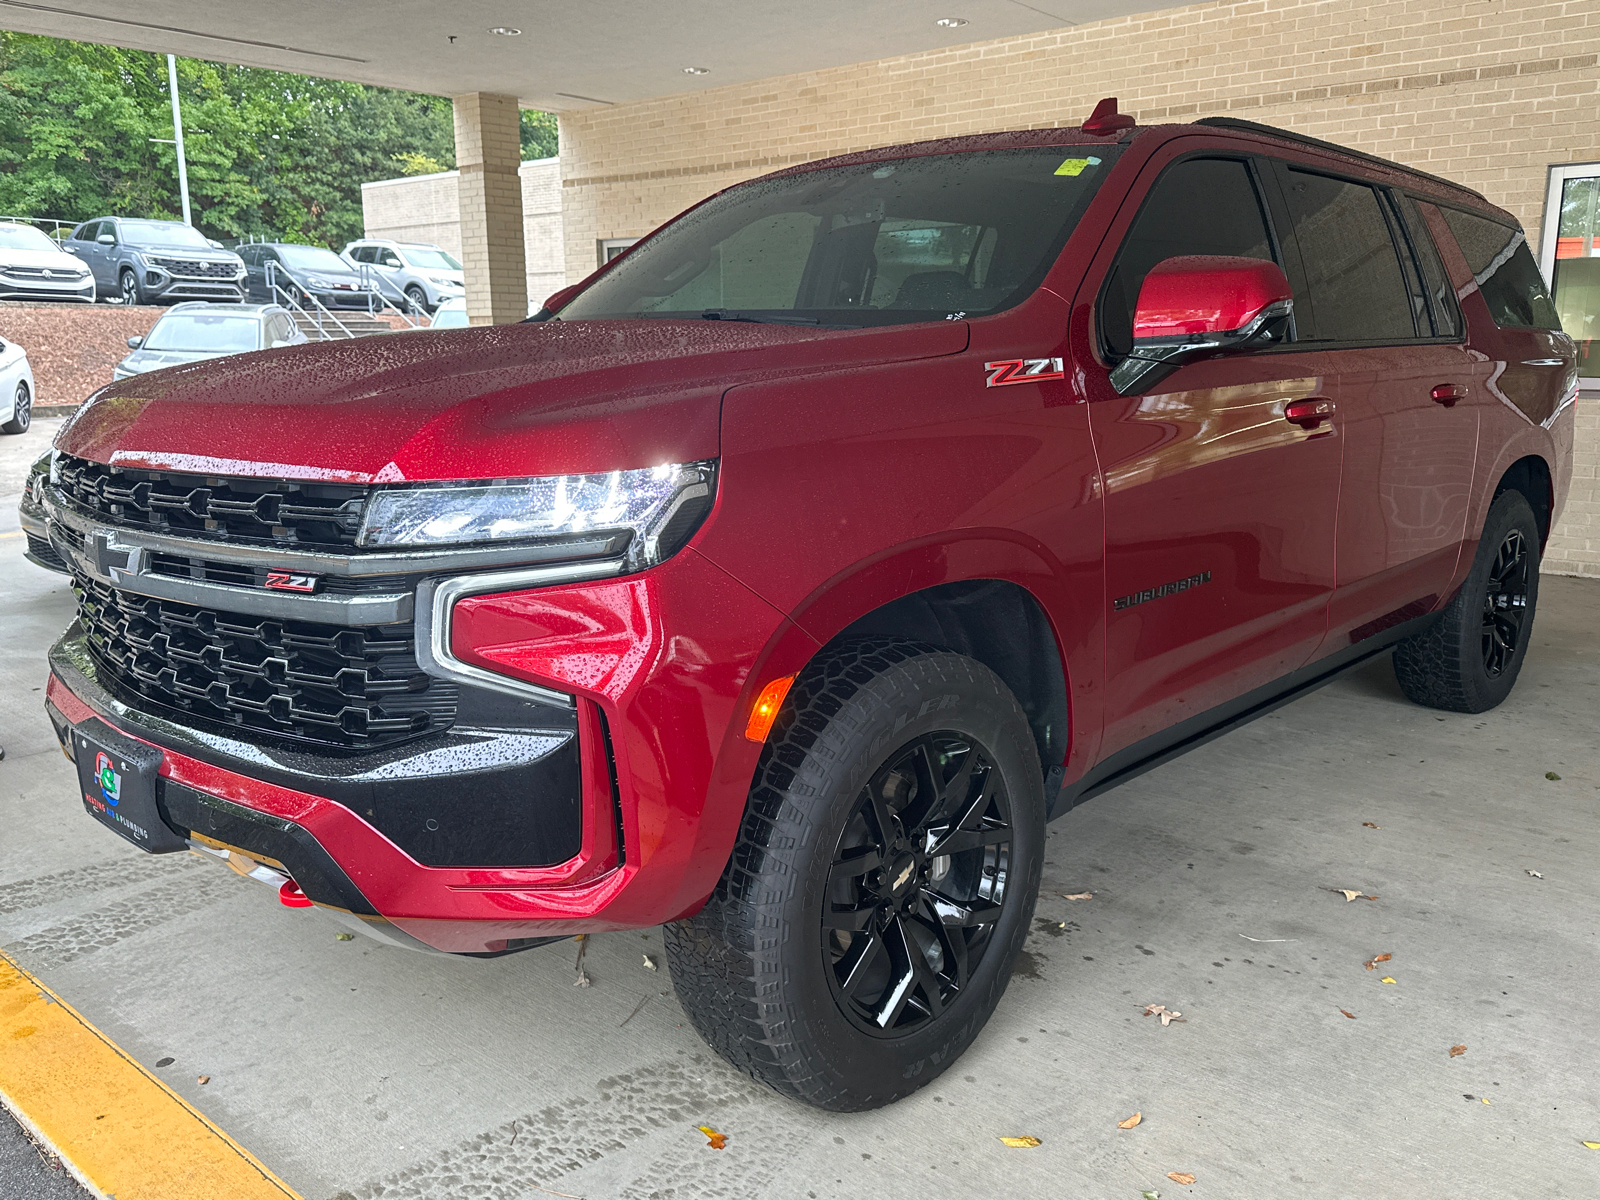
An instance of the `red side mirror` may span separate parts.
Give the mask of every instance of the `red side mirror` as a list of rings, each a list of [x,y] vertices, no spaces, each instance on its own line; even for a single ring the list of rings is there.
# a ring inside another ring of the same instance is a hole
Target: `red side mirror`
[[[1276,263],[1243,257],[1189,256],[1165,259],[1147,274],[1140,291],[1133,323],[1134,340],[1231,333],[1244,329],[1270,306],[1292,300],[1292,291],[1282,270]]]
[[[1250,258],[1219,256],[1183,256],[1161,261],[1145,276],[1134,312],[1132,352],[1111,371],[1111,383],[1122,396],[1152,387],[1179,366],[1199,358],[1266,346],[1286,334],[1293,305],[1292,291],[1281,268],[1274,263]]]

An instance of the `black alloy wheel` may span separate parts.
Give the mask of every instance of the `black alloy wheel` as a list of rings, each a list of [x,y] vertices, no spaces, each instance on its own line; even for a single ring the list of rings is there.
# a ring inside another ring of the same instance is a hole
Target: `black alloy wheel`
[[[135,272],[125,268],[119,275],[119,289],[122,301],[126,305],[131,306],[143,303],[144,297]]]
[[[1045,797],[1039,745],[1015,695],[991,669],[971,657],[907,639],[876,636],[826,647],[797,677],[762,750],[730,859],[715,890],[697,914],[663,927],[675,991],[696,1031],[729,1063],[787,1096],[837,1112],[883,1107],[927,1084],[947,1070],[978,1035],[1004,993],[1028,933],[1043,866]]]
[[[25,381],[19,381],[14,396],[14,410],[12,419],[0,425],[0,431],[10,434],[21,434],[27,431],[31,423],[31,408],[32,400],[30,390]]]
[[[1530,557],[1527,542],[1521,530],[1514,528],[1508,531],[1497,552],[1489,572],[1488,586],[1484,596],[1482,627],[1482,651],[1485,670],[1490,678],[1500,678],[1515,657],[1522,640],[1524,617],[1527,612]]]
[[[1406,696],[1418,704],[1461,713],[1482,713],[1500,704],[1512,691],[1528,652],[1538,599],[1540,528],[1528,499],[1520,490],[1501,491],[1491,503],[1474,558],[1460,589],[1428,628],[1396,644],[1393,660],[1396,678]]]
[[[856,1027],[875,1036],[901,1037],[932,1021],[958,996],[990,945],[1007,889],[1011,834],[1010,803],[1001,777],[984,747],[958,733],[940,731],[919,737],[893,754],[862,790],[832,859],[821,921],[822,948],[835,1001]]]

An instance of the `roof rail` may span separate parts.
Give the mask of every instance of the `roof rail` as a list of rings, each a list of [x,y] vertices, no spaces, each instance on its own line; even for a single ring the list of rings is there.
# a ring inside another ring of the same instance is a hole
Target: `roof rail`
[[[1230,117],[1208,117],[1195,120],[1193,124],[1262,134],[1368,162],[1416,176],[1468,193],[1487,203],[1492,203],[1481,193],[1460,183],[1372,154],[1306,135],[1261,123]]]

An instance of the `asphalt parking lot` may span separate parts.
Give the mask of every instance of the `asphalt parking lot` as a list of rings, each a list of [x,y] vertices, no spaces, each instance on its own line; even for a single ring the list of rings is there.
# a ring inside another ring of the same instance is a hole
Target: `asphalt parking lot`
[[[672,997],[658,932],[599,935],[588,946],[589,988],[575,987],[573,942],[490,961],[441,959],[337,937],[341,928],[317,912],[283,908],[272,891],[191,856],[144,857],[86,818],[41,706],[44,650],[72,612],[68,586],[22,559],[13,494],[0,497],[0,913],[0,946],[310,1200],[613,1198],[1053,1197],[1412,1198],[1593,1197],[1600,1179],[1600,1099],[1594,1085],[1599,863],[1593,851],[1600,777],[1600,581],[1545,577],[1533,647],[1517,691],[1499,711],[1470,718],[1413,707],[1400,696],[1385,659],[1080,809],[1052,827],[1036,932],[998,1013],[972,1050],[932,1086],[888,1110],[844,1117],[798,1108],[731,1072],[698,1041]],[[44,421],[35,434],[0,441],[0,491],[20,478],[11,460],[47,445]],[[1152,1003],[1183,1013],[1168,1027],[1141,1013]],[[708,1149],[701,1123],[728,1134],[726,1150]],[[1038,1148],[1007,1149],[1001,1135],[1037,1136]]]

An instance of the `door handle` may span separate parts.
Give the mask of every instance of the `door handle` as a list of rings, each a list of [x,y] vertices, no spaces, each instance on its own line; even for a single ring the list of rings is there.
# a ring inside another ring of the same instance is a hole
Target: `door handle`
[[[1320,397],[1312,397],[1292,401],[1285,407],[1284,416],[1286,420],[1308,430],[1316,429],[1323,421],[1331,418],[1336,410],[1336,403],[1329,399]]]
[[[1465,387],[1453,384],[1440,384],[1433,387],[1430,394],[1432,400],[1448,408],[1453,406],[1459,400],[1464,398],[1468,391]]]

